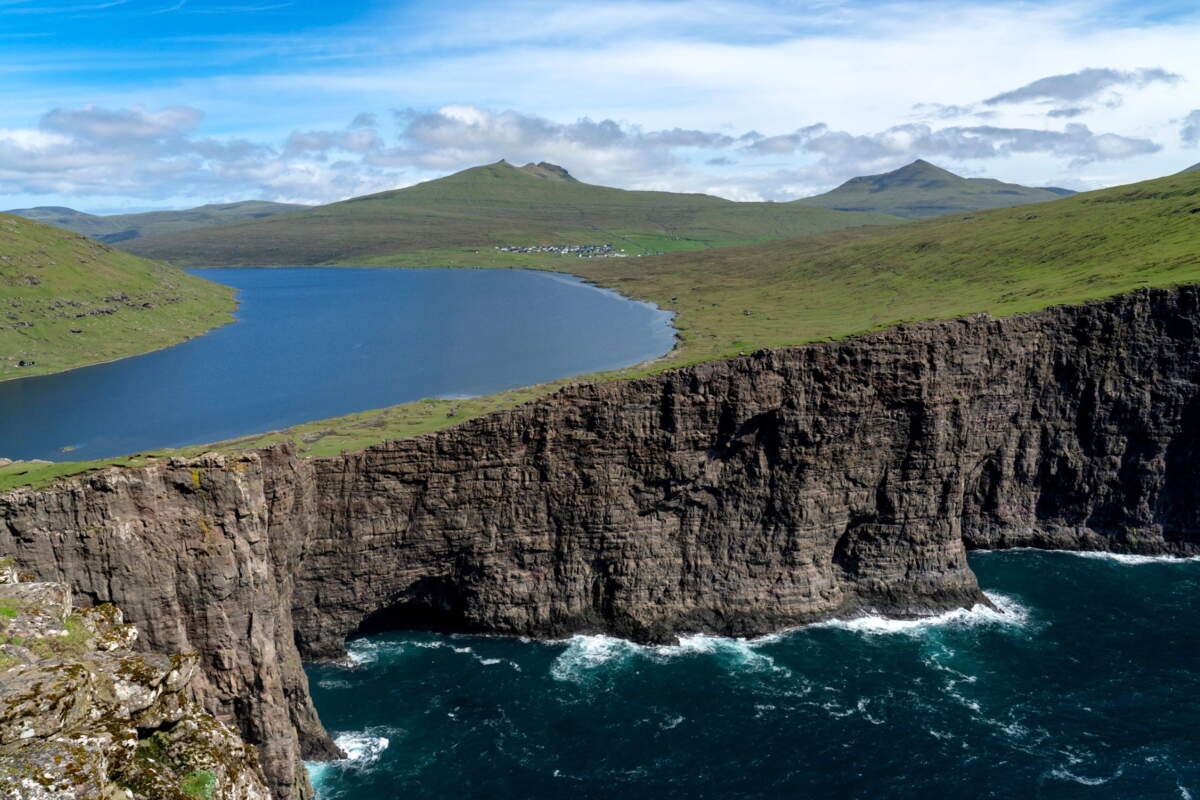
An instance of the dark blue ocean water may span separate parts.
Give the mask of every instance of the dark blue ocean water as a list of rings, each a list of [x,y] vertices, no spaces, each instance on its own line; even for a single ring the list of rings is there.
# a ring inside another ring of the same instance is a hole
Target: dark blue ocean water
[[[599,636],[554,643],[421,633],[378,635],[352,644],[357,667],[311,666],[309,673],[318,710],[352,760],[309,767],[322,800],[600,798],[616,800],[714,798],[1189,798],[1200,795],[1200,561],[1176,562],[1023,551],[972,555],[972,564],[1003,614],[978,609],[915,625],[874,619],[820,625],[754,641],[693,636],[672,647],[641,647]]]
[[[149,449],[205,443],[424,398],[482,395],[573,375],[628,366],[667,353],[674,343],[669,313],[568,276],[533,271],[290,268],[197,270],[193,273],[239,289],[238,321],[183,344],[150,354],[59,374],[0,383],[0,457],[70,460],[110,457]]]

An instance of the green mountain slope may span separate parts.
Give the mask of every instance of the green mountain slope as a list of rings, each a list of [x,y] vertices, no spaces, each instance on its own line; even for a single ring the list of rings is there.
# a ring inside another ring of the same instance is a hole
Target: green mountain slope
[[[271,265],[348,263],[454,263],[454,256],[471,265],[496,258],[494,247],[609,243],[632,254],[708,247],[818,233],[850,226],[899,222],[883,215],[861,215],[775,203],[738,203],[706,195],[624,190],[580,183],[557,165],[540,164],[515,167],[503,161],[421,184],[250,223],[141,239],[124,244],[131,252],[188,265]]]
[[[674,310],[682,341],[674,353],[650,364],[597,378],[627,377],[755,350],[847,336],[904,322],[986,312],[998,316],[1033,311],[1057,304],[1085,302],[1144,287],[1159,287],[1200,281],[1200,170],[1174,176],[1075,196],[1038,206],[942,217],[901,226],[850,229],[812,237],[670,255],[653,259],[575,260],[561,267],[634,297]],[[549,393],[568,380],[480,398],[425,401],[304,424],[291,429],[225,443],[216,449],[232,450],[283,441],[293,442],[301,454],[326,455],[442,428]],[[46,465],[38,471],[21,465],[0,469],[0,489],[93,469],[109,462]]]
[[[0,380],[57,371],[132,355],[174,344],[232,320],[233,290],[187,274],[169,265],[143,260],[83,236],[14,216],[0,214]],[[35,362],[32,366],[20,367],[20,361]]]
[[[893,172],[851,179],[836,189],[819,196],[797,200],[794,204],[840,210],[883,213],[908,218],[926,218],[949,213],[983,210],[1050,201],[1074,194],[1071,190],[1056,188],[1031,188],[990,179],[967,179],[922,160],[918,160]]]
[[[1192,172],[1200,172],[1200,163],[1198,163],[1182,171],[1185,173]]]
[[[303,210],[308,206],[260,201],[247,201],[233,203],[208,205],[186,210],[114,215],[93,215],[62,207],[38,207],[4,212],[63,228],[110,244],[151,236],[263,218],[277,214]]]

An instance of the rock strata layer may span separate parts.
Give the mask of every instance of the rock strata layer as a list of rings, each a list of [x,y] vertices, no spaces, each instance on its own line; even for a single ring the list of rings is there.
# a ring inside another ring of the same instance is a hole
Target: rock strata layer
[[[334,458],[301,461],[285,448],[101,472],[42,490],[17,490],[0,498],[0,551],[45,579],[67,584],[93,604],[118,603],[155,650],[203,654],[189,696],[256,745],[276,798],[302,798],[310,792],[298,759],[338,755],[311,705],[300,660],[342,658],[348,634],[398,626],[553,636],[587,630],[658,642],[684,631],[748,636],[835,616],[875,613],[912,617],[985,601],[965,560],[968,547],[1067,547],[1178,555],[1200,553],[1200,509],[1194,465],[1200,452],[1200,291],[1185,286],[999,320],[984,316],[904,326],[847,341],[772,351],[635,380],[572,387],[534,403],[445,430]]]
[[[120,611],[109,604],[74,610],[71,589],[64,584],[20,582],[15,567],[0,564],[0,796],[14,800],[264,800],[271,797],[255,753],[236,734],[187,698],[186,688],[197,673],[198,657],[130,651],[138,635],[135,626],[124,624]]]

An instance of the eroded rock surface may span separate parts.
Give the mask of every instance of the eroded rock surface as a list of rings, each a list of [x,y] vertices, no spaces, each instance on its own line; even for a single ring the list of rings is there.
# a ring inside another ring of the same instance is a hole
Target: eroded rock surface
[[[346,635],[381,626],[424,626],[545,636],[595,630],[654,642],[688,630],[741,636],[864,611],[912,617],[983,600],[965,557],[968,547],[1041,546],[1180,555],[1200,553],[1200,509],[1194,466],[1200,451],[1200,295],[1191,286],[1000,320],[983,317],[905,326],[852,340],[779,350],[637,380],[571,387],[543,400],[442,431],[335,458],[300,461],[286,448],[105,471],[40,491],[17,490],[0,498],[0,551],[43,578],[68,584],[94,604],[116,602],[155,650],[203,654],[188,695],[256,746],[277,799],[305,797],[309,790],[298,759],[337,756],[310,702],[300,658],[339,658]]]
[[[73,610],[70,588],[60,583],[19,582],[12,566],[0,567],[0,796],[16,800],[268,800],[270,794],[253,748],[187,697],[187,687],[197,673],[198,659],[195,655],[168,656],[155,652],[135,653],[128,649],[138,638],[135,626],[124,624],[120,611],[110,604]]]

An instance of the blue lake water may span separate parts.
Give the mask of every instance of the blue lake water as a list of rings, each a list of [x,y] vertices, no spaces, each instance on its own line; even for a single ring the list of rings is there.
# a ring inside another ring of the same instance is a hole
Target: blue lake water
[[[916,624],[873,619],[818,625],[754,641],[695,636],[669,647],[644,647],[593,635],[548,644],[498,637],[397,633],[356,640],[350,648],[358,666],[312,665],[308,669],[317,709],[351,760],[309,767],[321,800],[379,800],[463,797],[515,800],[572,797],[594,800],[774,798],[1152,798],[1191,800],[1200,790],[1200,563],[1020,551],[973,554],[970,561],[1003,615],[982,608]]]
[[[239,289],[238,322],[166,350],[67,372],[0,383],[0,456],[19,459],[73,460],[109,457],[151,449],[205,443],[429,397],[477,396],[574,375],[628,366],[669,352],[675,340],[669,313],[564,275],[518,270],[288,268],[192,270],[195,274]]]

